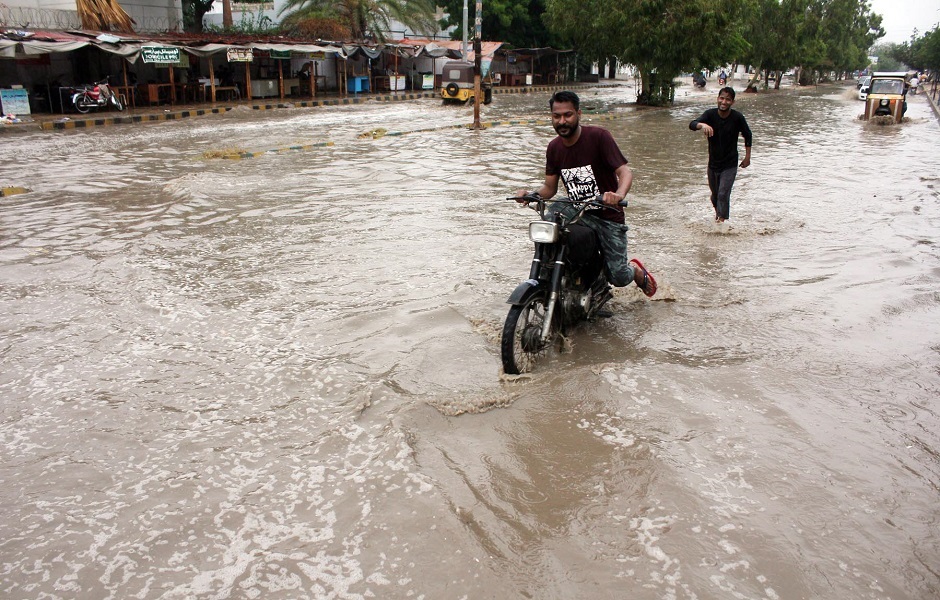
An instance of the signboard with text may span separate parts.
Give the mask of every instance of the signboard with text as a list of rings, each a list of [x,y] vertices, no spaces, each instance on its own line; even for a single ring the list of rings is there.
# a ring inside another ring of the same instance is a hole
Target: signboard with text
[[[168,47],[143,46],[141,49],[141,57],[144,63],[159,64],[171,64],[180,62],[180,48]]]
[[[27,89],[0,89],[0,108],[3,114],[24,115],[31,114]]]
[[[227,58],[228,62],[252,62],[253,58],[253,50],[250,48],[229,48],[227,51]]]

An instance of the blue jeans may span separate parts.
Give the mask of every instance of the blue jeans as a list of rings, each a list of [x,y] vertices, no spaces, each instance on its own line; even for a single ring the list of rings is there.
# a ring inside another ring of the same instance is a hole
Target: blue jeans
[[[628,263],[627,248],[627,236],[628,226],[597,217],[591,214],[587,214],[578,222],[595,232],[604,258],[605,268],[605,273],[609,283],[616,287],[622,287],[634,282],[635,268]],[[573,218],[579,210],[570,204],[553,204],[549,210],[563,214],[568,218]]]
[[[716,212],[716,218],[721,218],[726,220],[730,218],[730,195],[733,184],[736,177],[737,166],[720,170],[716,170],[709,167],[707,171],[708,182],[711,193],[711,200]]]

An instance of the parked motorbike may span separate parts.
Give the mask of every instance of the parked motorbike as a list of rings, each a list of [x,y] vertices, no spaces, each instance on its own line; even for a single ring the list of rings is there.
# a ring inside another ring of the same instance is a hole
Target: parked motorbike
[[[93,109],[98,109],[106,106],[110,103],[119,111],[124,111],[124,105],[115,93],[114,93],[106,79],[91,86],[86,86],[75,90],[72,96],[72,101],[77,111],[84,114]]]
[[[519,374],[533,370],[537,360],[546,353],[578,323],[595,319],[606,302],[612,298],[597,237],[593,230],[578,223],[589,208],[614,210],[601,202],[600,196],[591,201],[556,200],[551,204],[572,204],[578,209],[572,219],[547,208],[550,203],[536,194],[530,194],[522,198],[540,217],[529,224],[529,238],[536,244],[528,278],[517,286],[508,299],[511,306],[502,329],[501,350],[503,369],[506,374]],[[626,206],[628,201],[622,200],[619,205]]]

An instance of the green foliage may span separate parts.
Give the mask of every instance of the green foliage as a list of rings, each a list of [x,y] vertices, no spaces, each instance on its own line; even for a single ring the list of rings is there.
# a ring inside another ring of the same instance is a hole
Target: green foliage
[[[923,65],[923,70],[929,70],[936,73],[940,70],[940,27],[936,27],[922,37],[922,44],[918,51],[918,62]]]
[[[386,42],[392,20],[398,21],[414,31],[436,31],[435,13],[436,9],[434,0],[287,0],[280,14],[285,15],[285,21],[289,25],[308,19],[334,20],[344,24],[353,40],[362,41],[370,39],[380,42]]]
[[[875,44],[870,51],[870,55],[877,57],[878,61],[877,64],[870,65],[872,70],[885,71],[901,71],[907,69],[907,65],[896,57],[898,50],[898,45],[890,43]]]
[[[940,70],[940,27],[936,27],[922,36],[918,36],[916,30],[909,43],[896,44],[889,49],[889,54],[892,58],[914,70],[921,71],[935,71]]]
[[[203,19],[205,15],[213,6],[214,0],[183,0],[182,3],[184,30],[188,32],[194,32],[198,33],[203,31]]]
[[[881,26],[881,16],[870,12],[870,7],[865,0],[809,0],[798,35],[800,42],[796,56],[803,67],[822,72],[834,71],[843,72],[865,68],[868,63],[868,50],[876,40],[885,34]]]
[[[550,33],[541,17],[545,10],[545,0],[485,0],[483,6],[481,28],[486,40],[500,41],[517,48],[534,47],[558,47],[563,43]],[[458,40],[463,38],[463,0],[443,0],[438,3],[444,10],[446,16],[439,21],[441,29],[456,27],[452,34],[452,39]],[[475,37],[476,0],[467,0],[468,8],[468,40]]]
[[[273,22],[271,18],[263,14],[263,9],[259,8],[257,12],[251,11],[246,11],[242,12],[239,22],[233,24],[232,28],[227,28],[214,25],[209,25],[205,27],[206,31],[219,33],[262,34],[270,34],[277,31],[281,28]]]
[[[346,25],[336,19],[305,16],[299,13],[293,13],[281,21],[281,33],[308,39],[332,40],[337,41],[350,39],[351,35]]]
[[[745,0],[629,0],[613,3],[608,0],[547,0],[546,21],[552,31],[571,43],[577,51],[599,62],[612,55],[622,62],[635,65],[641,73],[642,88],[637,101],[648,104],[669,104],[674,96],[674,79],[683,72],[725,64],[731,57],[744,53],[748,45],[742,34],[741,20],[744,14]]]

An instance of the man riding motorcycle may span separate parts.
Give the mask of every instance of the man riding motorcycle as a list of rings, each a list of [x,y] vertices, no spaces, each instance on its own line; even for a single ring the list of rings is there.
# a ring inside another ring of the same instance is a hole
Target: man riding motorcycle
[[[599,196],[607,207],[585,214],[580,223],[591,229],[597,236],[604,258],[606,275],[609,282],[616,287],[626,286],[632,281],[650,298],[656,293],[657,283],[651,274],[638,259],[627,260],[627,240],[623,209],[619,205],[631,188],[633,176],[626,159],[610,133],[603,128],[580,124],[581,111],[579,97],[572,91],[558,91],[549,100],[553,127],[559,136],[550,142],[546,151],[545,181],[536,193],[544,199],[552,198],[558,190],[559,180],[563,181],[570,200],[589,201]],[[574,216],[578,209],[567,203],[557,210],[563,214]],[[517,190],[516,196],[521,203],[528,190]]]

